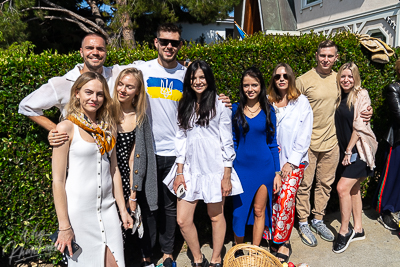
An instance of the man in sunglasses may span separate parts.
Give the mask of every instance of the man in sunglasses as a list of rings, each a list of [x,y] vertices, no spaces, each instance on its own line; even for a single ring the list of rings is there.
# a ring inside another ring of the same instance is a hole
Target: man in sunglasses
[[[183,88],[183,80],[187,69],[177,61],[176,56],[182,45],[180,28],[169,22],[158,27],[154,44],[158,54],[157,58],[138,65],[137,68],[142,71],[149,104],[148,115],[150,119],[155,143],[155,149],[157,164],[157,174],[159,199],[158,197],[157,227],[149,224],[149,228],[159,229],[159,241],[163,255],[163,267],[171,267],[173,262],[173,252],[175,236],[176,222],[176,196],[171,193],[163,182],[164,179],[175,162],[175,145],[174,140],[178,129],[177,118],[177,113],[178,103],[182,96]],[[220,96],[229,108],[231,106],[229,98],[221,94]],[[151,242],[153,247],[155,242],[156,236],[154,232]],[[141,266],[150,266],[145,263]]]
[[[310,147],[308,152],[309,158],[309,165],[305,171],[303,179],[299,187],[296,198],[296,209],[299,222],[299,233],[302,241],[307,245],[312,247],[317,245],[317,240],[311,231],[308,222],[308,218],[311,212],[315,217],[311,221],[311,230],[320,235],[322,239],[330,242],[334,241],[334,235],[323,222],[326,207],[330,197],[331,187],[335,179],[335,174],[339,159],[339,151],[334,118],[337,103],[341,93],[336,84],[336,73],[332,69],[338,57],[338,50],[336,44],[330,40],[325,40],[319,44],[316,54],[317,66],[298,78],[296,81],[296,86],[308,99],[312,108],[314,117],[312,134]],[[316,184],[314,194],[314,208],[310,212],[310,195],[312,186],[314,179],[315,174]],[[365,121],[369,121],[372,115],[372,107],[362,115]]]

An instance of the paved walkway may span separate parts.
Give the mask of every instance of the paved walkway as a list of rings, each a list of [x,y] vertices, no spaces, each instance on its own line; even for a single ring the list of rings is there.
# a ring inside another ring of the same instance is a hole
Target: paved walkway
[[[302,263],[306,263],[311,267],[330,267],[372,266],[376,267],[383,266],[400,266],[400,240],[397,232],[392,232],[382,227],[376,220],[378,214],[373,210],[366,210],[363,214],[363,224],[367,239],[351,243],[347,250],[339,255],[332,252],[332,243],[322,240],[318,235],[317,239],[319,244],[315,247],[309,247],[303,244],[296,229],[294,229],[291,236],[291,240],[293,251],[290,261],[296,264]],[[336,234],[340,226],[340,212],[335,212],[326,216],[325,221],[332,231]],[[187,253],[184,248],[177,258],[177,267],[190,266],[190,261]],[[207,259],[210,259],[212,251],[209,245],[203,245],[202,250]],[[231,248],[232,242],[225,244],[226,252]],[[160,264],[161,260],[157,263]],[[134,266],[140,266],[135,264]]]

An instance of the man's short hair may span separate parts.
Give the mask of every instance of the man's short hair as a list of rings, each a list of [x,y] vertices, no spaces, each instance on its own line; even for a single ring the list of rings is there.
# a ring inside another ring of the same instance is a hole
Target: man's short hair
[[[322,48],[324,48],[335,47],[336,51],[337,54],[338,50],[337,46],[334,41],[330,40],[326,40],[321,42],[320,42],[317,50],[318,54]]]
[[[165,24],[161,24],[157,29],[157,37],[159,37],[161,31],[167,32],[171,32],[176,33],[176,31],[179,35],[179,37],[181,37],[181,33],[182,31],[179,27],[172,23],[163,23]]]
[[[88,37],[94,36],[102,38],[104,41],[105,45],[107,45],[107,41],[104,35],[100,34],[101,33],[91,32],[93,33],[89,33],[85,35],[82,39],[81,43],[81,47],[82,47],[84,39]]]

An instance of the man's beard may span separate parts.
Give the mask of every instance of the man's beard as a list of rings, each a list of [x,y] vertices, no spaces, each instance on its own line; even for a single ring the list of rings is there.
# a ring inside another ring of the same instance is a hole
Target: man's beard
[[[167,63],[170,63],[176,60],[177,53],[175,53],[175,55],[171,58],[166,59],[163,54],[161,50],[161,53],[159,49],[158,54],[161,60]]]
[[[97,72],[99,70],[103,67],[104,62],[101,62],[103,63],[98,65],[92,66],[94,65],[90,64],[90,61],[86,60],[84,60],[84,62],[86,66],[89,70],[93,72]]]

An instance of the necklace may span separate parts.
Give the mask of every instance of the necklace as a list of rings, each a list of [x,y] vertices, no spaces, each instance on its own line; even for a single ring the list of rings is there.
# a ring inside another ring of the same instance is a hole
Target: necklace
[[[255,111],[252,111],[248,105],[245,106],[247,109],[252,115],[257,112],[260,108],[260,104],[258,102],[258,106]]]

